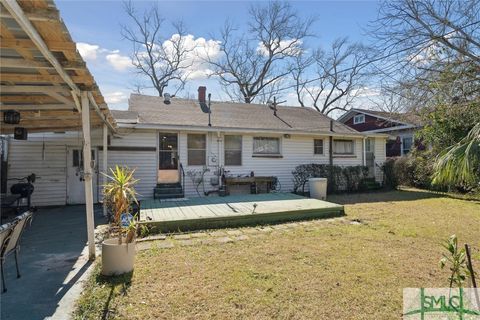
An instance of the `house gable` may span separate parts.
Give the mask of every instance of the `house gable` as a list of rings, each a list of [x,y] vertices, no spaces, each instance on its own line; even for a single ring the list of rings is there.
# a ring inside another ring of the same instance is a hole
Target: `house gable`
[[[381,129],[397,127],[404,124],[401,123],[387,120],[377,117],[359,112],[355,112],[349,117],[343,121],[344,124],[356,130],[361,132]],[[364,114],[364,122],[358,123],[354,123],[355,116],[360,114]]]

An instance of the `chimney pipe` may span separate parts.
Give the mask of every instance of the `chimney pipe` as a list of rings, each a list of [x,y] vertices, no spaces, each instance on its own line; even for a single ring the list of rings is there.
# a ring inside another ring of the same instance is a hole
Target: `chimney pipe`
[[[198,91],[198,100],[200,104],[205,104],[206,102],[206,87],[204,86],[199,86]]]
[[[330,131],[333,132],[333,127],[334,123],[333,120],[330,120]]]

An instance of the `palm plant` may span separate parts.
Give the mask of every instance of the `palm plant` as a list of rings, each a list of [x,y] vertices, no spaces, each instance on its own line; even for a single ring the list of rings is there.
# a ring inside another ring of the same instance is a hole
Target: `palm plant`
[[[121,220],[122,214],[127,214],[131,212],[131,203],[138,203],[136,196],[137,196],[134,186],[138,181],[134,176],[135,169],[131,170],[127,167],[122,167],[117,165],[114,170],[110,167],[111,175],[104,174],[109,180],[104,186],[104,195],[107,204],[112,213],[112,223],[117,228],[119,237],[119,244],[122,244],[122,238],[126,235],[126,242],[128,243],[133,241],[136,229],[134,224],[130,223],[129,227],[123,227]]]
[[[480,169],[480,123],[477,123],[463,139],[454,145],[447,148],[439,154],[434,165],[433,183],[447,185],[468,183],[470,184],[474,184],[478,182]]]

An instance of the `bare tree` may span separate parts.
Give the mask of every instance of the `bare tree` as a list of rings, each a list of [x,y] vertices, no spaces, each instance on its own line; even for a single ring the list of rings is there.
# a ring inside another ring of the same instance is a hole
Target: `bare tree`
[[[295,84],[295,88],[298,101],[302,107],[313,107],[321,113],[328,114],[334,111],[347,110],[355,99],[362,93],[365,79],[367,74],[366,70],[370,60],[365,47],[359,44],[349,44],[346,38],[334,40],[328,52],[321,49],[314,51],[312,55],[303,54],[296,57],[295,66],[292,70],[292,74]]]
[[[265,6],[254,5],[249,8],[250,20],[248,26],[248,34],[238,34],[238,30],[228,20],[221,31],[220,42],[221,59],[207,58],[208,62],[213,66],[212,76],[218,77],[220,83],[226,93],[234,100],[250,103],[256,98],[272,95],[272,90],[279,85],[280,81],[290,73],[290,60],[302,51],[303,41],[310,36],[310,28],[314,19],[303,19],[291,8],[290,4],[282,2],[270,2]]]
[[[175,88],[172,94],[175,94],[183,88],[188,78],[188,68],[194,63],[188,56],[196,49],[186,43],[186,29],[182,22],[172,22],[173,34],[170,38],[164,35],[164,26],[165,20],[162,18],[156,5],[147,10],[141,15],[136,10],[131,2],[126,2],[124,6],[127,14],[131,19],[133,26],[125,25],[122,26],[122,36],[132,43],[133,51],[131,56],[132,62],[140,75],[146,76],[152,87],[157,91],[159,96],[162,96],[166,87],[173,84]]]
[[[480,0],[446,0],[442,1],[428,0],[399,0],[397,1],[384,1],[381,6],[378,19],[371,25],[371,32],[377,45],[378,52],[382,52],[383,59],[379,59],[378,69],[383,75],[384,82],[390,82],[392,90],[396,90],[398,95],[414,99],[412,105],[421,106],[440,100],[447,101],[468,100],[478,97],[480,78]]]

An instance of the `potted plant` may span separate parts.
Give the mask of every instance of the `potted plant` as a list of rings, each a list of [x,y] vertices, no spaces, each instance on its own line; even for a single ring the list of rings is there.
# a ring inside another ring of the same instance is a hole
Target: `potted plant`
[[[133,271],[136,249],[135,250],[136,227],[135,217],[132,216],[132,204],[139,204],[136,198],[137,194],[134,187],[138,181],[133,177],[135,170],[131,170],[127,167],[122,167],[117,165],[114,169],[110,169],[111,175],[104,174],[109,181],[104,186],[104,196],[110,215],[110,227],[109,238],[103,241],[102,246],[102,275],[119,275]]]

